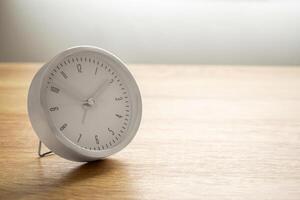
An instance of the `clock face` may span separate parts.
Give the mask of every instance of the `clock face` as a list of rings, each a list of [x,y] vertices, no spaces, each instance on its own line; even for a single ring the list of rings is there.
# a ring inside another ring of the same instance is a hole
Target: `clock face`
[[[119,62],[108,56],[95,51],[84,50],[74,52],[70,54],[56,57],[48,65],[43,77],[42,96],[44,110],[47,114],[52,127],[67,140],[78,147],[90,151],[103,151],[111,149],[119,145],[125,140],[129,140],[128,137],[133,137],[135,133],[130,133],[133,125],[140,120],[136,115],[140,96],[135,82],[128,70]]]

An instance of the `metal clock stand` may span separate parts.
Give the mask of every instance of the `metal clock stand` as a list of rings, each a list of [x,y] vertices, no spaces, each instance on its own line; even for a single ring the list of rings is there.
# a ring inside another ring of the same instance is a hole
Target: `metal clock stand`
[[[53,152],[51,151],[49,151],[42,153],[42,143],[43,142],[39,141],[38,152],[39,157],[43,157],[51,153]]]

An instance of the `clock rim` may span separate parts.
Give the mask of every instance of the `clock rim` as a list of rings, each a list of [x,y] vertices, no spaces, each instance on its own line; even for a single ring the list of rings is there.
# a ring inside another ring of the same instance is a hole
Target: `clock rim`
[[[127,146],[132,140],[135,136],[139,127],[141,121],[142,113],[142,103],[140,91],[136,82],[134,78],[126,66],[118,57],[111,53],[103,49],[97,47],[91,46],[76,46],[63,51],[53,58],[48,63],[44,65],[45,69],[42,74],[41,80],[40,95],[40,100],[43,112],[46,119],[49,127],[52,133],[62,145],[70,150],[75,152],[81,156],[85,157],[89,160],[94,160],[104,158],[118,152]],[[115,63],[123,71],[121,75],[128,79],[124,80],[129,90],[129,94],[132,101],[135,101],[132,106],[135,111],[132,110],[131,118],[131,122],[128,127],[127,132],[123,135],[124,139],[120,143],[113,147],[108,149],[102,150],[92,150],[86,149],[76,144],[66,137],[63,134],[57,127],[55,127],[50,116],[46,103],[46,95],[45,84],[47,76],[47,73],[50,68],[53,69],[53,64],[58,61],[60,61],[73,54],[77,53],[83,51],[90,51],[94,52],[99,53],[101,57],[105,57],[106,59]],[[49,149],[58,154],[56,149]]]

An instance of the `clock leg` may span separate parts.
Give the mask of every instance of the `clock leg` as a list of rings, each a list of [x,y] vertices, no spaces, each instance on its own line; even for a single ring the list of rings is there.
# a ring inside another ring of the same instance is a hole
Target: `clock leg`
[[[51,151],[49,151],[44,153],[40,152],[42,151],[42,143],[43,142],[39,141],[38,153],[39,157],[43,157],[51,153],[53,152]]]

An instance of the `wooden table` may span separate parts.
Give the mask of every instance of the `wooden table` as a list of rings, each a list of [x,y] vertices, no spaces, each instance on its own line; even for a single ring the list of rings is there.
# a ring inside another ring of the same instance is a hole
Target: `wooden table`
[[[29,84],[34,74],[41,65],[36,63],[14,64],[1,63],[0,68],[0,199],[168,199],[241,199],[300,200],[300,67],[220,66],[196,66],[130,65],[130,69],[136,78],[142,93],[144,108],[143,119],[137,136],[129,146],[119,153],[103,161],[83,164],[69,161],[54,155],[40,159],[37,155],[38,140],[28,120],[26,108],[26,101]]]

